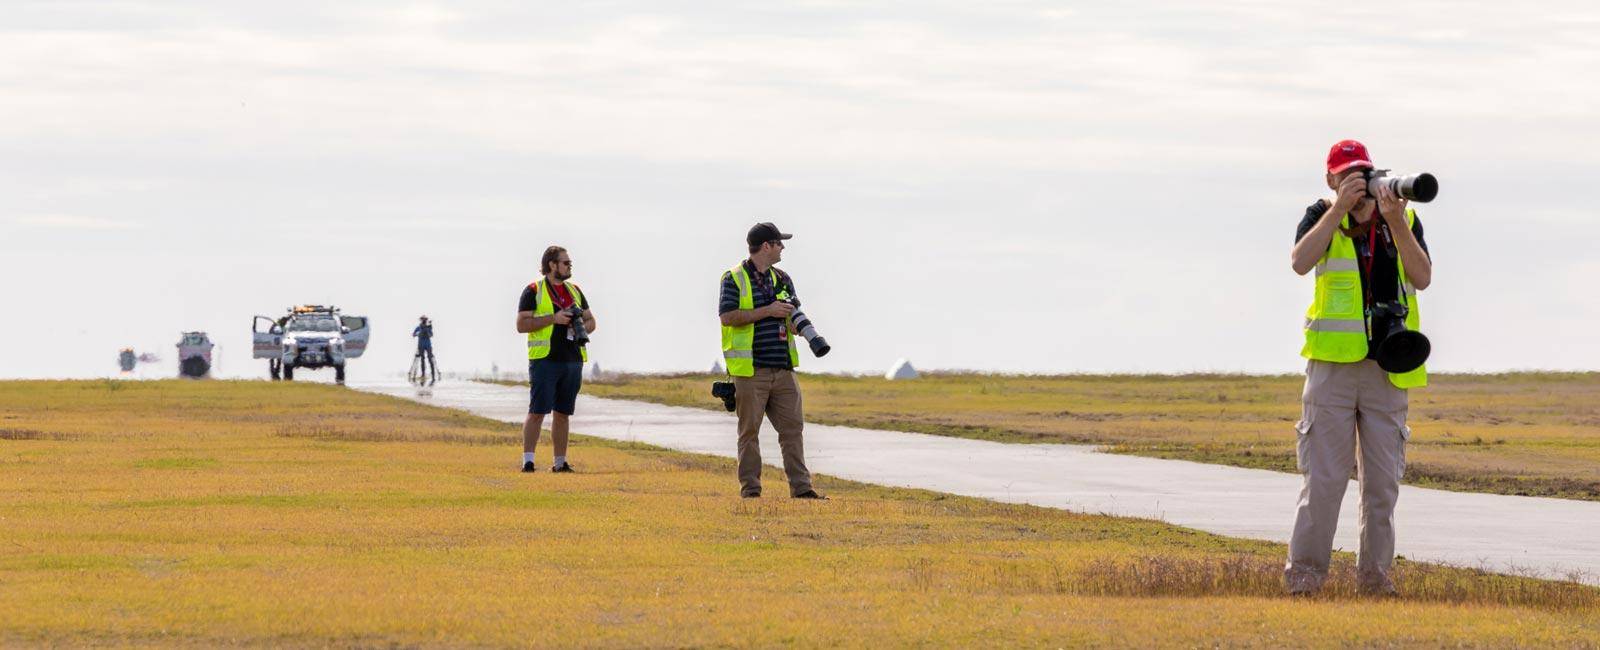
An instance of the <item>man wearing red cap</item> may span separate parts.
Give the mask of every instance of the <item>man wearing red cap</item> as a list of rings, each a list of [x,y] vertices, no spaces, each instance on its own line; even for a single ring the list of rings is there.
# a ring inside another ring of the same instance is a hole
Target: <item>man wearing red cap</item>
[[[1387,303],[1410,305],[1403,325],[1414,331],[1420,321],[1414,296],[1431,283],[1431,261],[1417,214],[1384,183],[1373,196],[1363,171],[1374,168],[1364,144],[1347,139],[1334,145],[1328,154],[1326,182],[1335,195],[1309,205],[1300,224],[1292,252],[1292,267],[1299,276],[1316,271],[1316,293],[1306,316],[1303,356],[1308,358],[1302,417],[1298,423],[1297,464],[1304,477],[1284,578],[1290,594],[1310,595],[1320,590],[1326,577],[1340,506],[1354,465],[1360,487],[1360,522],[1357,573],[1358,587],[1366,593],[1391,595],[1397,592],[1391,576],[1395,538],[1393,515],[1405,462],[1409,389],[1426,385],[1426,369],[1390,374],[1376,363],[1373,332],[1387,332],[1395,316],[1373,307]]]

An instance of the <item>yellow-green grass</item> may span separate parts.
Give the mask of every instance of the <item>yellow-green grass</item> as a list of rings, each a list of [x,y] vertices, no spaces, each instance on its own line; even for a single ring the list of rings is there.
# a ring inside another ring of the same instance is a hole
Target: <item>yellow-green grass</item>
[[[1282,545],[1225,538],[1151,521],[1110,518],[818,478],[833,501],[738,500],[731,461],[578,437],[572,453],[579,475],[518,474],[517,426],[326,385],[171,381],[163,382],[0,382],[0,645],[548,646],[1051,646],[1107,644],[1149,646],[1472,646],[1600,646],[1600,589],[1402,562],[1398,600],[1352,594],[1348,555],[1339,554],[1337,578],[1323,597],[1296,600],[1278,594]],[[766,476],[774,494],[783,490],[780,471]]]
[[[888,381],[880,378],[813,375],[801,376],[807,420],[820,423],[900,430],[1011,442],[1096,443],[1113,452],[1285,471],[1295,471],[1295,421],[1300,417],[1302,377],[1225,375],[1149,376],[1021,376],[957,373],[927,374],[915,381]],[[1600,500],[1600,373],[1515,373],[1495,375],[1435,375],[1429,388],[1412,390],[1406,483],[1443,489]],[[584,387],[593,395],[717,409],[722,405],[708,394],[711,375],[625,375]]]

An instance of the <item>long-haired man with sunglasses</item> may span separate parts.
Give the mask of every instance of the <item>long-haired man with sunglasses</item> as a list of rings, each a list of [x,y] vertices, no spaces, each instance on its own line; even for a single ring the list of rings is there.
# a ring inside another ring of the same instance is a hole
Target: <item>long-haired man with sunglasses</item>
[[[597,326],[585,294],[572,281],[572,261],[566,249],[559,246],[549,246],[541,258],[542,278],[528,285],[520,296],[515,331],[527,334],[531,396],[529,412],[523,426],[523,472],[535,472],[534,454],[545,416],[553,411],[552,434],[554,457],[552,472],[573,472],[573,467],[567,460],[569,422],[581,386],[583,365],[588,359],[586,348],[572,327],[574,306],[581,311],[584,330],[592,333]]]

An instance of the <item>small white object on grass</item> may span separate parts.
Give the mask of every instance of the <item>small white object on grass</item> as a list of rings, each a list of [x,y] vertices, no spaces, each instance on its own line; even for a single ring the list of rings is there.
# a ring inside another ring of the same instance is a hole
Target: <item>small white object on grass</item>
[[[885,375],[885,379],[890,380],[905,380],[918,378],[919,374],[907,358],[899,358],[893,365]]]

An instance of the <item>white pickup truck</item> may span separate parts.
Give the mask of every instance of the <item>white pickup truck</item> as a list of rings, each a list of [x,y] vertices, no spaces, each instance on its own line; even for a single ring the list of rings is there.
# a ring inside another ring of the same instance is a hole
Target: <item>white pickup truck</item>
[[[348,359],[359,358],[364,352],[371,334],[367,317],[341,315],[339,308],[316,305],[303,305],[290,308],[285,316],[278,319],[257,315],[253,321],[253,358],[268,359],[270,378],[293,381],[295,368],[317,369],[330,366],[334,368],[336,381],[342,384],[345,379],[345,364]]]

